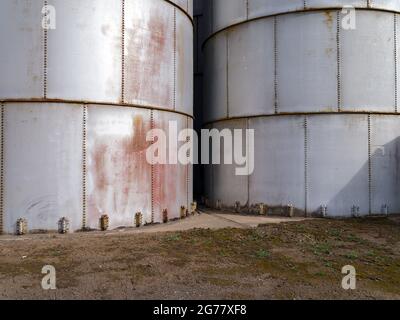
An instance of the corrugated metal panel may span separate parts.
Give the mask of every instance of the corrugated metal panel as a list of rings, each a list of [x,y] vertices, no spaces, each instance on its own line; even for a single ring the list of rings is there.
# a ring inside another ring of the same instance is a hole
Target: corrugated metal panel
[[[286,117],[274,117],[254,118],[249,120],[249,127],[255,130],[255,171],[250,177],[249,187],[250,203],[252,205],[263,203],[269,206],[284,206],[291,204],[301,210],[305,211],[305,156],[304,143],[305,139],[304,116],[288,116]]]
[[[205,11],[211,26],[208,33],[209,36],[224,29],[247,20],[276,15],[291,13],[298,11],[330,9],[340,9],[346,6],[352,6],[357,9],[359,8],[363,9],[368,7],[374,9],[393,11],[400,12],[400,3],[396,0],[328,0],[278,0],[216,0],[208,0],[204,6],[208,8],[208,12]]]
[[[204,121],[206,122],[227,117],[227,41],[227,37],[225,33],[216,35],[214,40],[206,44],[205,51],[205,56],[206,62],[204,68],[204,76],[206,80],[204,84]]]
[[[322,0],[306,0],[306,8],[308,9],[335,8],[341,8],[344,6],[352,6],[356,8],[366,8],[367,6],[368,0],[328,0],[330,1]]]
[[[212,5],[213,13],[213,18],[212,22],[213,28],[212,32],[216,32],[229,26],[246,20],[247,19],[246,12],[246,0],[213,0],[213,7]]]
[[[320,115],[318,116],[308,116],[308,152],[308,194],[309,212],[317,212],[321,205],[328,205],[328,216],[350,216],[352,206],[360,206],[360,213],[365,215],[369,213],[369,190],[368,149],[368,115]]]
[[[382,213],[382,205],[388,205],[390,213],[396,213],[400,212],[400,199],[399,195],[400,187],[400,117],[387,116],[383,115],[373,115],[371,118],[371,154],[372,184],[371,188],[372,192],[372,212],[377,214]]]
[[[5,140],[4,159],[5,172],[4,183],[4,206],[5,232],[14,234],[16,219],[27,218],[29,230],[57,230],[58,220],[62,217],[68,217],[72,231],[82,228],[82,122],[83,117],[82,106],[78,105],[54,104],[39,104],[31,103],[29,104],[5,104],[4,135]]]
[[[39,98],[43,98],[43,30],[41,26],[41,10],[43,5],[42,1],[1,1],[0,19],[2,27],[0,29],[0,41],[2,45],[0,59],[0,99],[10,99]]]
[[[357,12],[357,30],[338,30],[337,11],[310,12],[296,13],[262,19],[246,23],[217,34],[205,44],[205,122],[235,117],[263,115],[277,113],[358,111],[369,112],[395,112],[396,106],[395,30],[394,14],[385,12],[369,12],[364,10]],[[399,29],[399,22],[395,28]]]
[[[341,78],[342,100],[342,109],[348,111],[364,111],[393,112],[395,109],[395,68],[394,45],[394,14],[382,12],[363,11],[357,14],[357,28],[354,30],[341,32]]]
[[[175,57],[174,50],[174,13],[176,9],[166,2],[155,0],[134,0],[125,2],[125,24],[126,28],[125,35],[125,102],[135,104],[155,106],[161,106],[167,109],[174,110],[174,61]]]
[[[177,40],[176,57],[176,106],[176,110],[188,114],[192,115],[193,107],[193,40],[193,30],[187,17],[178,14],[176,18],[176,36]]]
[[[400,70],[400,61],[399,57],[400,49],[400,42],[398,38],[400,34],[400,15],[396,14],[395,13],[394,20],[395,18],[395,23],[396,43],[396,48],[395,46],[396,52],[396,69],[396,77],[398,77],[398,70]],[[396,110],[394,111],[399,112],[400,110],[399,108],[400,104],[400,97],[398,93],[400,92],[400,80],[399,82],[397,78],[396,83],[396,87],[395,100]]]
[[[162,222],[162,213],[167,208],[169,219],[180,218],[180,206],[185,206],[187,202],[187,190],[186,167],[181,164],[158,164],[153,166],[153,201],[153,222],[158,223]],[[173,121],[177,123],[178,132],[186,127],[186,119],[184,116],[176,114],[169,114],[161,112],[153,112],[154,128],[161,129],[166,132],[168,137],[170,133],[169,126],[169,121]],[[168,147],[168,156],[170,151]]]
[[[134,216],[136,212],[142,212],[144,221],[151,221],[151,167],[146,158],[146,150],[149,144],[146,140],[146,134],[151,129],[150,110],[144,109],[89,105],[88,110],[87,132],[88,138],[88,210],[87,223],[90,228],[99,228],[99,218],[106,213],[110,219],[110,227],[134,226]]]
[[[191,204],[194,200],[194,167],[193,165],[189,165],[187,169],[188,171],[188,179],[187,183],[188,193],[188,207],[189,209]],[[188,128],[193,128],[194,126],[193,119],[189,118],[188,118]]]
[[[48,97],[61,99],[117,103],[121,102],[122,57],[121,34],[122,14],[121,1],[97,0],[89,0],[85,1],[73,0],[66,1],[62,0],[53,0],[52,3],[58,12],[57,19],[57,29],[48,31]]]
[[[370,7],[372,8],[388,10],[393,11],[400,11],[400,2],[397,0],[370,0]]]
[[[170,0],[174,3],[184,11],[190,16],[193,17],[193,0]]]
[[[236,164],[223,164],[223,152],[221,152],[221,165],[212,165],[212,182],[213,186],[212,197],[214,201],[213,205],[215,206],[215,201],[221,201],[223,206],[233,208],[236,202],[239,201],[242,207],[248,204],[248,176],[238,176],[235,174]],[[232,130],[237,129],[246,129],[247,127],[245,118],[238,120],[233,120],[215,123],[212,127],[220,131],[226,129]],[[245,150],[245,137],[243,134],[243,147]],[[221,151],[224,147],[224,143],[221,143]]]
[[[250,19],[277,14],[291,12],[304,9],[304,0],[281,0],[277,1],[273,0],[250,0],[248,5],[249,9],[249,17]]]
[[[337,73],[336,12],[330,11],[283,15],[277,18],[277,78],[278,112],[306,112],[337,111],[338,104],[337,99]]]
[[[259,114],[271,114],[275,113],[274,84],[275,79],[274,74],[274,19],[263,19],[235,27],[231,31],[228,35],[229,47],[229,62],[228,66],[229,70],[229,117],[235,117]],[[224,40],[221,36],[218,41]]]

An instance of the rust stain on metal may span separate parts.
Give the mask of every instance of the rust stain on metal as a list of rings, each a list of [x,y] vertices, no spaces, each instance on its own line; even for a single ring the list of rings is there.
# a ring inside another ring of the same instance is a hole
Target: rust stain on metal
[[[333,25],[334,19],[333,12],[331,11],[324,11],[324,13],[323,13],[325,17],[324,23],[328,26],[329,29],[331,29]]]
[[[92,153],[93,163],[93,169],[92,174],[94,182],[95,190],[90,200],[90,209],[91,215],[97,216],[112,208],[113,214],[122,215],[133,215],[129,212],[130,201],[133,195],[139,193],[149,193],[150,177],[150,166],[147,162],[146,157],[146,151],[148,144],[146,141],[146,135],[150,127],[150,122],[143,119],[143,115],[135,115],[132,119],[132,131],[125,135],[112,136],[101,138],[101,140],[95,143]],[[138,190],[141,186],[143,190]]]
[[[170,64],[171,59],[168,57],[174,53],[170,49],[173,39],[169,39],[168,33],[171,28],[166,17],[165,13],[159,8],[151,12],[148,20],[139,20],[134,23],[133,29],[127,31],[131,34],[130,41],[127,41],[128,55],[126,56],[127,100],[136,100],[153,103],[164,106],[169,106],[172,100],[173,90],[169,74],[166,74],[166,70],[165,66]]]

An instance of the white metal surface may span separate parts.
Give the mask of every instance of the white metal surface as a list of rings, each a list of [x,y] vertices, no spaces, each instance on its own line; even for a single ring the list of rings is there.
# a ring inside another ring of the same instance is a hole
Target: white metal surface
[[[167,209],[169,219],[175,219],[180,217],[180,206],[186,206],[188,201],[187,197],[188,193],[188,186],[186,172],[187,174],[187,167],[181,164],[177,163],[175,164],[157,164],[153,166],[153,214],[154,222],[158,223],[162,222],[162,214],[163,210]],[[169,136],[170,132],[169,121],[174,121],[177,125],[178,132],[181,130],[186,128],[187,120],[185,116],[177,114],[170,114],[162,112],[154,112],[153,116],[154,120],[154,128],[161,129]],[[171,151],[168,147],[168,157]],[[179,148],[183,143],[178,143]]]
[[[308,186],[308,194],[309,212],[317,212],[322,204],[328,206],[328,216],[350,216],[352,206],[359,206],[361,214],[365,215],[369,213],[369,189],[368,166],[368,115],[320,115],[316,116],[308,116]]]
[[[260,19],[236,26],[217,34],[206,42],[204,49],[205,59],[205,79],[204,83],[205,103],[205,122],[237,117],[265,115],[277,113],[358,111],[367,112],[395,112],[399,104],[396,100],[396,70],[395,63],[399,64],[398,56],[400,49],[399,40],[395,51],[395,36],[399,31],[399,22],[395,26],[394,13],[379,11],[357,11],[357,30],[338,29],[337,15],[342,16],[337,10],[294,13]],[[397,93],[400,87],[397,80]]]
[[[5,104],[4,135],[4,165],[5,169],[4,186],[4,231],[8,233],[14,233],[17,219],[22,218],[27,219],[29,230],[57,230],[60,217],[67,217],[70,222],[71,229],[75,231],[81,228],[82,224],[82,121],[83,110],[81,105],[49,104],[12,104]]]
[[[275,207],[291,204],[296,208],[305,211],[305,156],[304,143],[305,139],[304,116],[297,116],[279,117],[274,117],[254,118],[249,120],[249,128],[255,129],[255,171],[250,177],[249,184],[250,188],[249,192],[251,205],[262,203]]]
[[[221,152],[221,157],[222,165],[212,165],[212,197],[214,201],[220,200],[223,206],[233,208],[236,202],[240,202],[241,206],[246,206],[248,201],[248,176],[237,176],[234,170],[238,167],[234,164],[224,164],[223,161],[223,152]],[[241,119],[239,120],[232,120],[215,123],[212,128],[219,130],[227,129],[231,130],[238,129],[247,129],[247,119]],[[221,142],[221,146],[222,150],[225,146],[224,142]],[[243,143],[245,142],[244,135],[243,136]],[[245,149],[245,144],[242,145]]]
[[[87,127],[88,141],[87,145],[88,151],[88,203],[87,224],[92,228],[99,228],[99,218],[106,213],[110,219],[110,228],[115,228],[123,226],[133,226],[135,213],[142,212],[144,221],[151,221],[151,167],[146,160],[146,150],[149,145],[146,141],[146,135],[150,128],[150,110],[133,108],[89,105],[88,110],[88,118]]]
[[[400,2],[397,0],[370,0],[370,6],[373,8],[387,10],[400,12]]]
[[[266,16],[302,10],[304,7],[304,0],[281,0],[277,1],[273,0],[250,0],[248,5],[249,9],[249,18],[251,19]]]
[[[41,26],[41,10],[43,5],[42,1],[13,1],[7,0],[1,2],[0,17],[1,24],[0,33],[1,52],[0,57],[0,99],[13,99],[39,98],[43,97],[43,30]]]
[[[233,28],[228,36],[229,78],[229,116],[234,117],[245,116],[257,114],[272,114],[275,112],[274,85],[274,23],[273,19],[263,19],[242,25]]]
[[[277,99],[279,112],[312,112],[337,111],[338,104],[337,100],[337,76],[336,11],[326,11],[283,15],[277,18]]]
[[[122,10],[120,1],[98,0],[89,0],[85,1],[75,0],[52,0],[51,4],[57,9],[57,29],[48,31],[48,98],[84,101],[119,103],[121,99],[122,50],[121,41]]]
[[[227,111],[228,107],[227,102],[227,37],[225,33],[222,33],[215,36],[215,41],[210,41],[205,48],[205,56],[206,62],[204,68],[204,79],[206,79],[204,83],[204,121],[206,122],[227,117]]]
[[[126,42],[125,53],[125,101],[128,103],[155,106],[162,106],[173,111],[174,106],[174,61],[175,57],[174,52],[174,12],[178,10],[165,2],[161,2],[158,0],[135,0],[126,2],[125,13],[125,21],[126,27],[125,38]]]
[[[176,110],[188,114],[193,114],[192,109],[193,111],[193,71],[193,30],[189,24],[188,18],[181,14],[177,14],[176,19],[176,40],[177,38],[176,49],[176,78],[175,82],[176,86],[175,93],[176,91]]]
[[[341,9],[345,6],[351,6],[357,9],[367,9],[365,8],[400,12],[400,3],[396,0],[305,0],[217,0],[209,0],[205,2],[205,7],[209,9],[207,13],[210,25],[208,35],[218,32],[233,25],[244,22],[248,20],[256,19],[270,16],[309,10],[334,9]]]
[[[370,11],[365,11],[357,13],[357,28],[354,30],[341,30],[341,44],[340,48],[341,52],[341,82],[342,110],[351,111],[360,111],[395,112],[395,80],[394,17],[393,13]]]
[[[371,147],[372,191],[372,212],[377,214],[382,213],[382,205],[388,205],[390,213],[396,213],[400,212],[400,199],[399,195],[400,187],[400,117],[396,117],[384,115],[373,115],[371,118]]]

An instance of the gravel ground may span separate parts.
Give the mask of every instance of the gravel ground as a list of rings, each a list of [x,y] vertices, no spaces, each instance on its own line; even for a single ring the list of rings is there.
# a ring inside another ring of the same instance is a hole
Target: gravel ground
[[[193,217],[184,221],[137,230],[130,230],[101,233],[78,233],[64,236],[53,234],[18,237],[0,236],[0,299],[400,299],[400,223],[398,218],[377,218],[350,220],[297,220],[225,215],[212,213]],[[357,290],[346,291],[341,288],[342,277],[341,270],[344,265],[353,265],[357,272]],[[56,290],[42,290],[41,283],[44,276],[41,272],[43,265],[53,265],[56,270]],[[195,225],[202,229],[192,229]]]

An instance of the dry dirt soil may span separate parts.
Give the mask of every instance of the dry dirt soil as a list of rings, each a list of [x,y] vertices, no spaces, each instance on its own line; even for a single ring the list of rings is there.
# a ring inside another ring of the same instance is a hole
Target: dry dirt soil
[[[253,229],[192,230],[188,231],[150,234],[134,234],[127,232],[60,235],[40,235],[0,241],[0,299],[393,299],[400,299],[400,220],[382,218],[353,220],[312,220],[260,226]],[[44,265],[54,265],[57,271],[57,290],[45,291],[41,288],[41,270]],[[357,271],[357,290],[346,291],[341,288],[341,268],[346,265],[353,265]]]

